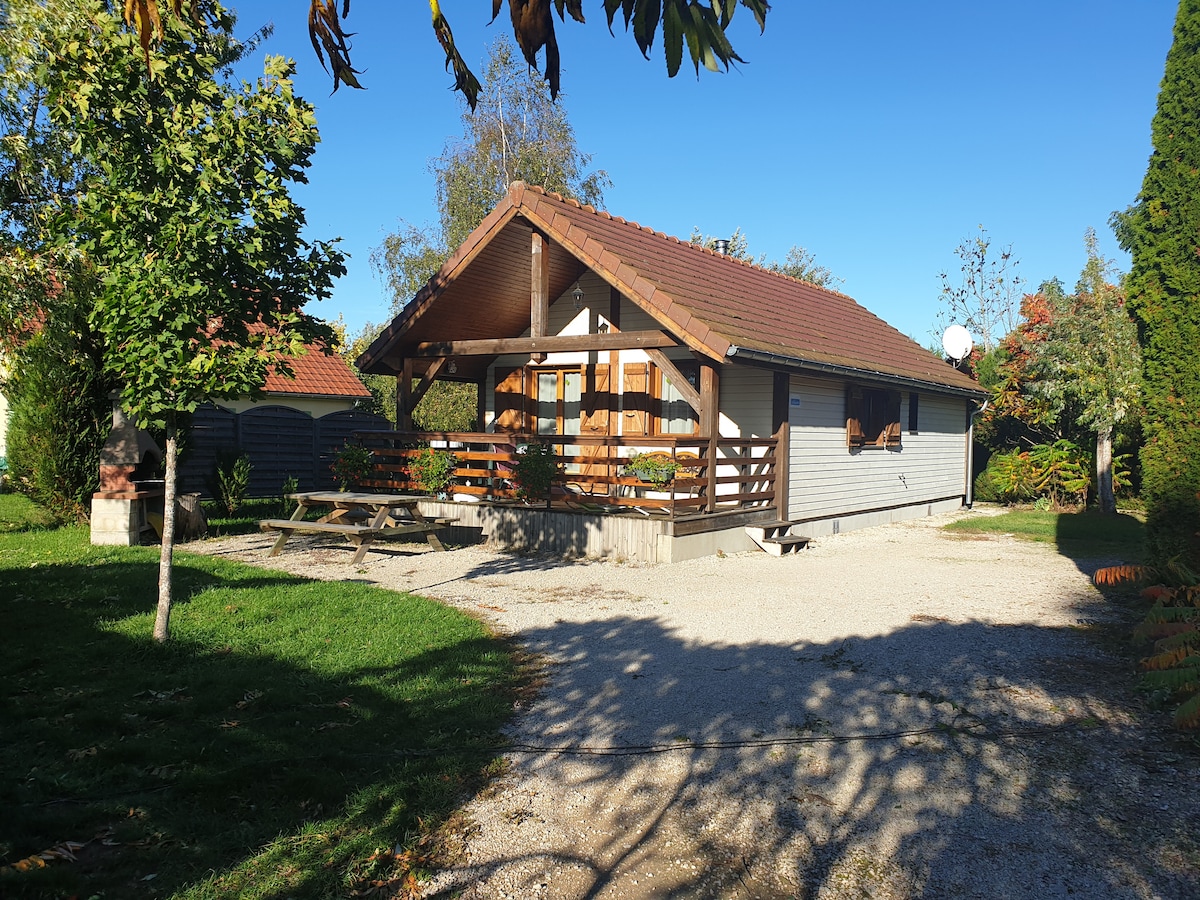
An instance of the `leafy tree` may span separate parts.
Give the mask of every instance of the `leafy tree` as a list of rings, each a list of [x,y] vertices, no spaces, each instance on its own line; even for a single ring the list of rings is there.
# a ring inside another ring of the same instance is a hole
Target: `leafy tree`
[[[167,18],[149,61],[152,78],[146,79],[137,50],[138,40],[108,3],[87,3],[87,29],[50,47],[47,99],[53,122],[75,134],[77,148],[97,176],[87,178],[77,204],[60,208],[48,221],[49,237],[83,254],[99,274],[101,287],[91,319],[106,342],[106,371],[121,384],[125,408],[144,425],[165,427],[166,497],[155,638],[166,641],[169,632],[178,420],[206,400],[259,395],[269,368],[300,352],[307,341],[329,337],[328,330],[301,312],[307,299],[329,295],[333,278],[343,273],[342,255],[327,243],[303,241],[304,214],[287,193],[291,184],[301,181],[318,138],[312,107],[293,95],[290,63],[270,57],[257,84],[229,85],[222,80],[226,63],[236,55],[231,16],[214,3],[211,26]]]
[[[1140,357],[1135,327],[1129,316],[1122,291],[1109,281],[1113,265],[1100,255],[1094,230],[1088,229],[1085,238],[1087,260],[1073,296],[1060,290],[1050,293],[1050,309],[1042,324],[1031,326],[1025,346],[1032,357],[1030,393],[1045,399],[1050,410],[1059,416],[1070,410],[1075,422],[1095,434],[1095,466],[1100,506],[1104,513],[1116,513],[1113,491],[1112,452],[1114,430],[1136,410],[1140,392]]]
[[[1126,282],[1129,307],[1137,323],[1143,358],[1144,431],[1146,440],[1141,452],[1143,497],[1148,507],[1147,534],[1151,559],[1160,565],[1174,562],[1200,572],[1200,396],[1200,190],[1200,0],[1181,0],[1152,125],[1152,153],[1137,201],[1123,213],[1114,214],[1113,224],[1122,247],[1132,254],[1132,267]]]
[[[447,248],[457,248],[506,194],[512,183],[521,180],[595,206],[603,205],[603,191],[610,183],[604,171],[588,171],[592,156],[579,151],[565,108],[546,97],[530,69],[519,60],[511,44],[502,37],[491,45],[482,90],[473,114],[462,114],[464,132],[460,140],[449,142],[432,167],[436,178],[442,240]]]
[[[1015,273],[1019,262],[1013,255],[1011,245],[994,251],[993,240],[981,225],[977,236],[967,238],[954,250],[960,261],[961,278],[958,282],[947,272],[939,273],[942,289],[939,298],[942,308],[938,317],[940,329],[955,323],[964,326],[978,339],[984,352],[990,351],[1017,326],[1023,280]]]
[[[82,13],[71,0],[11,0],[3,6],[0,30],[0,231],[4,236],[0,252],[10,253],[14,243],[28,246],[29,233],[39,226],[41,216],[51,202],[69,202],[80,175],[81,160],[70,150],[74,136],[68,131],[52,126],[48,119],[44,84],[36,77],[37,68],[45,63],[45,49],[52,34],[65,35],[81,25]]]
[[[770,6],[767,0],[624,0],[604,0],[610,34],[618,12],[622,14],[627,32],[632,28],[636,44],[647,59],[660,22],[663,27],[663,49],[669,77],[674,77],[681,67],[685,42],[697,75],[701,65],[713,72],[741,61],[725,34],[740,4],[753,12],[761,32]],[[545,48],[545,76],[552,98],[558,97],[561,65],[550,0],[508,0],[514,36],[528,65],[536,71],[538,54]],[[343,30],[343,19],[349,15],[350,1],[343,0],[340,11],[337,0],[309,0],[309,36],[319,61],[332,70],[335,92],[341,82],[353,87],[361,87],[350,59],[349,34]],[[481,86],[461,56],[439,0],[430,0],[433,30],[446,55],[446,68],[455,74],[455,89],[461,91],[471,108],[475,108]],[[126,17],[131,24],[136,22],[144,52],[163,30],[158,0],[127,0]],[[576,22],[585,22],[581,0],[553,0],[553,7],[562,22],[568,12]],[[504,0],[492,0],[492,22],[498,17]],[[170,8],[180,16],[183,0],[170,0]],[[199,11],[200,2],[192,3],[193,15]]]
[[[392,313],[398,313],[503,198],[514,181],[525,181],[591,205],[603,206],[603,191],[610,181],[602,170],[589,170],[591,156],[580,152],[563,103],[552,103],[540,89],[539,83],[505,38],[493,42],[485,70],[485,78],[474,113],[463,110],[463,136],[448,142],[430,168],[435,179],[440,222],[437,228],[419,228],[404,221],[372,254],[371,262],[392,294]],[[424,431],[465,431],[475,428],[477,398],[474,386],[439,380],[429,389],[414,413],[414,423]],[[367,387],[394,410],[395,385],[385,386],[378,380],[387,376],[366,376]],[[358,338],[363,349],[380,331],[373,327]]]
[[[831,288],[843,281],[832,273],[828,268],[817,264],[813,253],[799,245],[792,245],[784,260],[767,262],[766,253],[755,258],[749,249],[749,241],[738,226],[728,240],[709,235],[705,237],[697,226],[689,238],[690,243],[714,250],[721,248],[723,254],[817,286]]]
[[[90,497],[98,489],[100,452],[111,426],[111,407],[108,395],[114,385],[104,372],[102,340],[88,321],[96,279],[77,259],[74,267],[52,264],[48,255],[34,256],[15,248],[0,258],[0,293],[10,308],[24,304],[37,309],[36,318],[6,322],[2,332],[6,376],[2,387],[10,403],[7,436],[7,457],[13,484],[51,514],[57,523],[86,520]]]

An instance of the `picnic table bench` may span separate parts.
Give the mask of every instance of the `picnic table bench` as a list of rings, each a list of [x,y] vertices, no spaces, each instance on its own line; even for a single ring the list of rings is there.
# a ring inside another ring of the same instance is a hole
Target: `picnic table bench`
[[[371,494],[359,492],[311,491],[289,494],[287,498],[297,500],[297,506],[290,519],[263,519],[258,523],[262,531],[278,531],[279,535],[268,555],[272,557],[278,555],[295,532],[340,534],[357,547],[351,561],[356,564],[361,561],[376,538],[421,533],[434,550],[441,551],[445,549],[435,532],[458,519],[452,518],[426,519],[417,505],[425,497],[410,495]],[[303,518],[311,508],[329,506],[332,510],[315,521],[307,521]]]

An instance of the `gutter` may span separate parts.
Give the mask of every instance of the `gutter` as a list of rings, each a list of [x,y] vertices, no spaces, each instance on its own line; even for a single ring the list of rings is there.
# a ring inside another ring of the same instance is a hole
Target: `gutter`
[[[822,363],[738,346],[731,344],[726,352],[728,358],[738,357],[746,360],[800,371],[841,377],[856,380],[921,388],[933,392],[973,398],[987,395],[985,391],[958,388],[938,382],[880,372],[874,372],[831,363]],[[983,412],[981,407],[976,413]],[[985,398],[984,407],[988,404]]]
[[[986,399],[981,404],[977,404],[977,408],[969,413],[966,453],[966,467],[965,478],[966,482],[965,499],[965,506],[969,509],[973,508],[973,481],[973,432],[975,418],[988,409],[990,400]]]

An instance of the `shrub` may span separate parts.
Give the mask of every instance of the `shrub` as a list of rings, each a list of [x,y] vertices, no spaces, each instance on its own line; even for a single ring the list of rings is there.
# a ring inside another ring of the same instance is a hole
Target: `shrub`
[[[252,465],[248,455],[235,456],[231,453],[223,453],[218,456],[210,488],[214,497],[231,518],[241,506],[249,486],[249,481]]]
[[[49,328],[29,339],[14,356],[4,388],[10,403],[7,436],[7,456],[10,484],[46,510],[57,523],[86,520],[92,495],[99,487],[99,455],[111,427],[110,382],[104,377],[98,349],[88,345],[85,328],[73,329],[60,322],[61,327]]]
[[[559,473],[559,464],[553,447],[549,444],[533,443],[526,445],[523,452],[518,451],[519,459],[514,469],[514,479],[517,485],[517,496],[523,499],[540,499],[548,497],[553,480]]]
[[[289,499],[288,495],[298,492],[299,487],[299,483],[296,476],[288,475],[282,482],[279,495],[276,499],[276,505],[280,515],[287,515],[291,513],[295,506],[295,502]]]
[[[340,485],[340,490],[346,491],[352,483],[356,485],[365,480],[372,471],[374,464],[372,452],[360,444],[352,444],[347,442],[330,467]]]
[[[1090,457],[1077,445],[1067,440],[1060,440],[1050,444],[1039,444],[1026,451],[1017,449],[993,455],[975,483],[975,497],[980,500],[992,500],[1009,503],[1044,499],[1047,505],[1057,507],[1073,503],[1084,504],[1091,485]]]
[[[409,460],[407,466],[410,478],[418,488],[432,494],[438,494],[446,491],[453,479],[454,470],[457,464],[457,457],[451,452],[426,446],[418,450]]]

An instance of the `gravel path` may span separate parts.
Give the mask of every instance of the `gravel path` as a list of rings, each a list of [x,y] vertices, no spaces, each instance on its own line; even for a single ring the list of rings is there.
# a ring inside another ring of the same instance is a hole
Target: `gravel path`
[[[431,882],[425,896],[478,898],[1056,898],[1200,898],[1200,786],[1195,759],[1136,724],[1128,661],[1106,654],[1097,635],[1128,613],[1108,606],[1087,578],[1098,561],[1071,560],[1045,545],[995,538],[956,537],[939,530],[949,520],[976,511],[826,537],[794,557],[739,554],[659,567],[524,557],[466,548],[439,555],[417,545],[391,545],[352,568],[349,548],[295,538],[281,558],[265,560],[269,537],[233,538],[189,547],[320,578],[358,578],[441,599],[487,619],[546,660],[546,686],[509,727],[513,742],[534,748],[512,753],[506,776],[467,805],[458,863]]]

